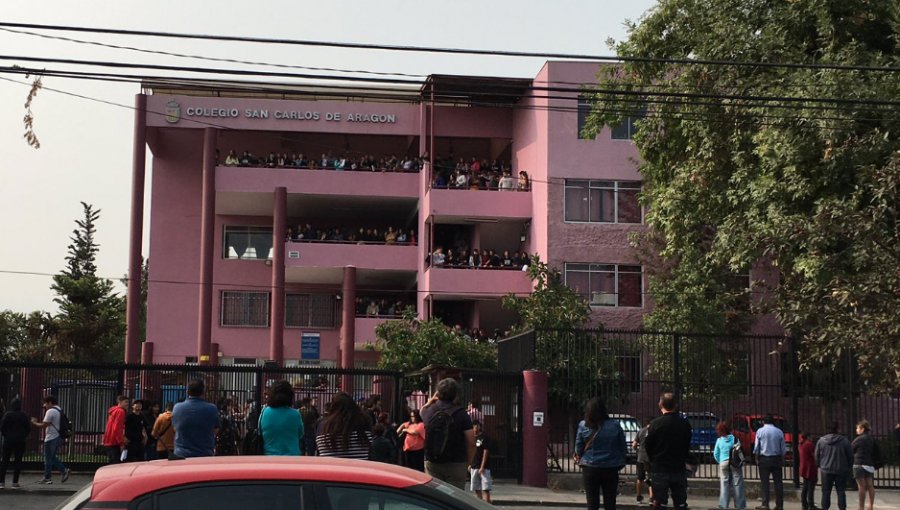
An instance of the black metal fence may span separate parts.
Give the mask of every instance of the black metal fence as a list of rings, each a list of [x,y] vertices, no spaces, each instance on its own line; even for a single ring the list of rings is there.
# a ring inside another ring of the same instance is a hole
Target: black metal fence
[[[790,442],[785,478],[799,480],[798,465],[792,461],[800,430],[814,439],[824,434],[831,422],[838,422],[841,433],[853,438],[856,421],[867,418],[888,464],[876,473],[876,484],[881,487],[900,487],[900,447],[894,438],[894,428],[900,421],[900,395],[871,395],[856,376],[854,360],[848,353],[837,354],[833,364],[799,367],[803,354],[788,337],[754,336],[727,337],[615,330],[597,331],[537,331],[533,340],[526,337],[501,348],[550,373],[550,443],[548,447],[548,470],[574,473],[578,468],[571,460],[574,447],[572,440],[585,401],[596,394],[604,397],[611,413],[619,414],[623,424],[631,423],[630,416],[642,423],[659,415],[658,398],[663,389],[675,391],[681,397],[681,409],[693,424],[692,450],[702,462],[697,477],[718,478],[718,472],[711,455],[717,420],[729,420],[748,454],[757,430],[765,414],[773,414]],[[746,478],[759,478],[755,465],[744,470]],[[625,424],[627,438],[634,436]]]

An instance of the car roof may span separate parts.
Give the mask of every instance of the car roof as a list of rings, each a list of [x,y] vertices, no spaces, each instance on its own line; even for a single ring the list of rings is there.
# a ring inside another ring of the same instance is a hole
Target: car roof
[[[91,501],[129,501],[143,494],[171,487],[202,482],[231,481],[286,481],[351,482],[356,484],[382,486],[401,489],[430,482],[432,477],[420,472],[384,463],[368,461],[322,457],[230,456],[156,461],[120,464],[102,467],[95,473]]]

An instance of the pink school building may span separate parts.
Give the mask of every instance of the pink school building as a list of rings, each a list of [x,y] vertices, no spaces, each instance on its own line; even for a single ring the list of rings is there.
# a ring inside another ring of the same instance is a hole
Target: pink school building
[[[527,295],[532,287],[519,256],[534,253],[565,273],[566,283],[590,300],[595,320],[609,327],[638,328],[647,309],[644,273],[628,243],[629,232],[642,228],[643,214],[635,199],[640,187],[629,121],[590,140],[578,136],[585,112],[575,84],[595,82],[597,64],[548,61],[534,79],[433,76],[415,87],[293,88],[237,89],[233,83],[144,84],[145,93],[137,96],[129,274],[139,274],[145,185],[150,184],[149,252],[150,270],[146,342],[137,337],[138,307],[130,306],[126,362],[256,364],[269,360],[281,365],[359,366],[370,361],[376,326],[411,306],[420,317],[440,316],[447,324],[492,337],[516,319],[499,304],[503,294]],[[150,175],[143,166],[147,146],[153,154]],[[138,303],[137,285],[129,286],[129,303]]]

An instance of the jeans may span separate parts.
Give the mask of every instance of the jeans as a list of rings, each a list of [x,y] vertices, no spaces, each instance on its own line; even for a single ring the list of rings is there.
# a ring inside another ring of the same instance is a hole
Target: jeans
[[[585,490],[587,506],[587,510],[599,510],[599,497],[602,489],[604,510],[615,510],[616,506],[616,499],[618,484],[618,468],[607,468],[595,467],[584,465],[582,469],[583,481]]]
[[[48,480],[51,478],[53,469],[58,469],[62,474],[65,470],[65,466],[59,459],[57,456],[57,452],[63,443],[63,439],[60,437],[44,442],[43,448],[44,460],[44,479]]]
[[[803,478],[801,497],[801,505],[803,510],[811,509],[815,507],[814,496],[817,480],[814,478],[811,479]]]
[[[2,463],[0,463],[0,484],[4,483],[9,464],[10,459],[13,458],[13,474],[12,483],[18,483],[22,465],[22,461],[26,444],[24,439],[19,441],[4,440],[2,448]]]
[[[720,486],[719,508],[723,509],[728,508],[729,500],[734,499],[734,508],[741,510],[746,509],[746,501],[744,481],[741,468],[732,468],[727,460],[719,464]]]
[[[835,474],[822,472],[822,493],[821,510],[829,510],[831,505],[831,495],[832,487],[836,488],[837,496],[837,501],[839,510],[846,510],[846,491],[848,480],[848,474]]]
[[[674,508],[682,510],[687,509],[687,475],[685,471],[678,473],[663,473],[651,472],[651,485],[653,492],[653,504],[654,508],[659,508],[666,507],[670,489]]]
[[[770,500],[770,492],[769,481],[770,475],[774,482],[775,496],[775,509],[783,509],[783,463],[784,461],[782,456],[758,456],[758,468],[761,482],[760,486],[762,506],[768,507]]]

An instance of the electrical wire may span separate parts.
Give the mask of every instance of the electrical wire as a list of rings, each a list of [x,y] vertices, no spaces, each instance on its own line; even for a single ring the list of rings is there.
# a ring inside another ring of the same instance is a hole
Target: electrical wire
[[[61,31],[166,38],[201,40],[305,46],[388,51],[475,55],[502,57],[518,57],[552,59],[583,60],[620,63],[625,62],[691,65],[739,66],[748,67],[879,72],[900,72],[900,67],[825,64],[733,61],[615,56],[515,51],[428,47],[405,45],[388,45],[364,43],[335,42],[292,39],[200,34],[138,30],[99,28],[80,26],[72,26],[0,22],[0,27],[35,30]]]

